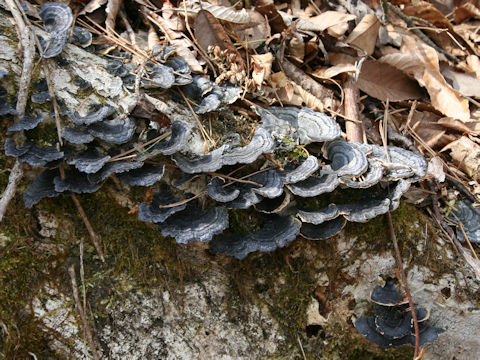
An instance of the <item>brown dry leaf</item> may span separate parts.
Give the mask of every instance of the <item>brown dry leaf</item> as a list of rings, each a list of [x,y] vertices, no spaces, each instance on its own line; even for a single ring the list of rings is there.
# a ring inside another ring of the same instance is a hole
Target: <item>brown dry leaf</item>
[[[480,60],[477,56],[473,55],[468,55],[466,58],[466,62],[471,71],[473,71],[476,75],[476,77],[480,79]]]
[[[380,22],[374,14],[366,14],[362,19],[347,38],[346,43],[361,49],[365,52],[358,55],[362,56],[366,55],[372,55],[374,51],[377,37],[381,24]]]
[[[438,120],[438,124],[443,126],[446,128],[458,131],[463,133],[474,134],[479,134],[480,130],[480,123],[476,121],[463,122],[449,117],[445,117]]]
[[[450,144],[447,148],[451,150],[451,156],[453,160],[467,175],[471,177],[475,180],[480,180],[480,146],[476,143],[471,140],[466,136],[462,136],[461,138],[454,142]]]
[[[222,25],[220,23],[211,13],[205,10],[198,11],[198,14],[195,23],[195,37],[200,47],[206,52],[210,46],[216,47],[217,45],[220,50],[227,50],[228,53],[233,55],[234,59],[233,60],[243,68],[245,68],[244,62],[241,56],[233,44]]]
[[[251,21],[248,13],[246,9],[244,9],[237,11],[235,8],[231,7],[222,6],[211,4],[209,2],[194,0],[186,0],[179,4],[178,8],[183,9],[186,7],[189,14],[194,13],[198,13],[203,10],[205,10],[212,14],[217,19],[233,23],[241,24],[245,24]]]
[[[465,3],[460,7],[456,8],[454,12],[454,23],[459,24],[468,19],[473,18],[480,18],[480,11],[474,4],[470,3]]]
[[[416,111],[410,123],[410,126],[421,139],[428,145],[433,148],[440,148],[450,143],[454,140],[456,140],[456,137],[446,134],[446,129],[437,123],[440,116],[439,116],[430,112],[422,111],[424,112]],[[406,120],[403,116],[400,120]]]
[[[415,1],[412,6],[408,6],[402,11],[408,16],[414,16],[426,20],[438,28],[443,29],[448,29],[450,35],[454,36],[461,44],[463,42],[461,37],[457,35],[454,29],[447,18],[433,5],[425,1]],[[427,31],[425,33],[441,47],[453,55],[458,56],[465,55],[465,53],[446,32]],[[420,25],[424,27],[424,24]]]
[[[268,80],[271,74],[272,65],[273,61],[273,54],[269,52],[264,54],[256,55],[251,55],[252,65],[252,78],[255,84],[260,89],[264,81]]]
[[[328,67],[319,67],[315,68],[311,75],[317,78],[322,79],[329,79],[334,77],[342,73],[348,73],[346,72],[355,73],[356,73],[358,69],[357,68],[354,64],[347,63],[349,64],[340,64]]]
[[[330,35],[338,38],[339,37],[345,34],[349,27],[348,22],[356,19],[356,16],[351,14],[346,14],[342,12],[334,11],[327,11],[319,15],[309,18],[308,20],[316,25],[319,29],[315,31],[322,31],[326,30]]]
[[[117,15],[121,5],[122,5],[122,0],[108,0],[105,12],[106,12],[107,16],[105,23],[106,28],[107,32],[113,31],[115,27],[115,23]]]
[[[480,97],[480,80],[474,76],[469,74],[461,73],[454,70],[448,66],[442,64],[441,68],[441,72],[444,77],[451,85],[454,89],[458,91],[464,96],[476,97]]]
[[[271,75],[268,84],[271,86],[265,86],[262,88],[265,96],[272,100],[277,100],[283,105],[289,104],[287,105],[302,106],[302,100],[299,96],[295,94],[294,87],[294,83],[290,80],[287,77],[284,72],[278,72]]]
[[[318,98],[308,91],[304,89],[299,85],[295,83],[293,83],[294,88],[295,92],[303,101],[304,105],[316,111],[322,111],[325,107],[325,105],[322,100]]]
[[[282,33],[287,27],[284,22],[282,17],[275,7],[273,3],[263,6],[256,6],[254,9],[264,16],[266,16],[273,33]]]
[[[85,14],[90,13],[98,9],[104,5],[109,0],[92,0],[79,12],[78,16],[85,15]]]
[[[235,24],[232,26],[232,30],[235,34],[237,38],[244,42],[248,49],[255,49],[262,45],[270,35],[268,25],[265,18],[259,12],[251,10],[247,10],[250,18],[249,22],[245,24]]]
[[[296,33],[297,36],[294,36],[290,41],[288,45],[288,50],[290,55],[301,61],[303,61],[305,54],[305,45],[302,37],[300,34]]]
[[[410,78],[403,72],[388,64],[373,60],[368,60],[363,63],[357,83],[358,88],[369,95],[382,101],[401,101],[420,98],[423,95],[421,89],[415,81]]]
[[[184,37],[182,33],[172,29],[173,25],[171,22],[173,20],[167,20],[163,17],[152,11],[145,6],[141,6],[140,9],[146,15],[147,19],[154,23],[167,38],[170,44],[175,47],[177,55],[183,57],[193,72],[201,73],[203,70],[202,63],[196,59],[196,53],[190,48],[194,48],[194,46],[190,39]]]
[[[455,90],[448,85],[439,70],[439,62],[437,52],[432,48],[419,40],[418,42],[413,37],[405,36],[399,52],[383,56],[379,60],[395,67],[414,77],[420,85],[426,87],[431,99],[432,105],[438,110],[447,116],[459,119],[463,121],[469,121],[470,115],[468,101],[464,98]]]

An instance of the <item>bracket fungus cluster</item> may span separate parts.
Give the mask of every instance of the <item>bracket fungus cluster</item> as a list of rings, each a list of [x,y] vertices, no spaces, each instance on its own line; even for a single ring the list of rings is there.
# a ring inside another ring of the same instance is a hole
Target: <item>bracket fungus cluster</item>
[[[363,335],[370,341],[384,347],[398,346],[408,344],[415,345],[415,334],[413,321],[411,311],[408,306],[408,301],[400,294],[391,278],[387,278],[383,287],[377,286],[372,293],[371,300],[377,305],[373,311],[373,316],[361,317],[356,320],[355,327],[359,333]],[[444,330],[440,328],[429,326],[427,323],[430,313],[425,308],[416,307],[415,311],[419,327],[419,345],[433,342]]]
[[[31,165],[45,168],[27,189],[24,198],[26,207],[32,207],[45,197],[97,191],[108,177],[115,174],[120,181],[132,186],[152,187],[156,192],[151,203],[140,203],[138,214],[140,221],[155,223],[163,236],[172,236],[178,243],[209,242],[211,253],[223,253],[240,259],[255,251],[272,251],[292,241],[298,236],[316,240],[332,237],[344,227],[347,221],[363,222],[397,208],[402,193],[408,190],[410,183],[420,179],[426,174],[426,160],[421,156],[400,148],[389,146],[387,151],[382,146],[347,142],[341,138],[341,128],[332,117],[307,108],[279,107],[255,108],[260,123],[252,132],[249,140],[229,130],[230,141],[220,141],[217,147],[203,154],[196,151],[200,134],[198,123],[193,117],[177,117],[161,125],[146,116],[136,115],[135,109],[131,111],[104,104],[80,112],[70,112],[60,133],[65,145],[37,143],[29,137],[29,131],[43,123],[53,122],[51,116],[43,113],[26,116],[8,127],[9,135],[24,130],[27,139],[23,142],[14,136],[5,142],[5,153]],[[193,110],[200,119],[211,111],[217,114],[229,111],[228,106],[240,98],[241,89],[231,85],[217,84],[204,76],[193,74],[185,60],[170,46],[154,48],[143,69],[144,73],[138,85],[147,92],[175,88],[181,92],[172,92],[172,99],[186,109],[185,98],[194,103]],[[40,12],[51,38],[42,56],[53,57],[59,54],[69,35],[72,22],[70,9],[61,3],[46,3]],[[257,211],[258,223],[239,234],[230,225],[233,212]],[[130,88],[132,74],[127,65],[116,59],[106,66],[106,70],[123,80],[127,92]],[[192,196],[185,190],[185,183],[195,177],[203,177],[205,181],[205,201],[190,201]],[[72,41],[90,48],[91,36],[81,29],[74,28]],[[0,112],[7,117],[15,114],[6,92],[0,99]],[[45,87],[38,87],[35,93],[38,104],[49,100]],[[293,151],[303,149],[301,155]],[[58,169],[61,162],[63,170]]]
[[[457,238],[462,241],[466,240],[465,239],[465,234],[470,242],[480,242],[480,210],[474,207],[470,201],[466,200],[460,200],[457,204],[455,209],[450,217],[452,221],[456,222],[458,224],[457,231]]]

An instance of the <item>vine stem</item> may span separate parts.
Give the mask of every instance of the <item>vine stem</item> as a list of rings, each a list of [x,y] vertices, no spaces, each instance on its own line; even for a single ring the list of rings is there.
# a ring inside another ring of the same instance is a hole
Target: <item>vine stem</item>
[[[402,259],[393,225],[391,213],[387,212],[386,214],[393,244],[396,256],[397,263],[399,270],[405,293],[407,297],[414,324],[415,338],[415,342],[414,359],[418,359],[419,349],[419,330],[418,321],[413,302],[405,273]]]

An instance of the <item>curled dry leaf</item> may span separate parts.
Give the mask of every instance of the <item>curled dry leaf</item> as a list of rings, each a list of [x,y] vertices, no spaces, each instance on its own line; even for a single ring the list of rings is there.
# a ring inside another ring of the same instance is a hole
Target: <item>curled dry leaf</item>
[[[327,11],[319,15],[312,17],[308,19],[311,23],[315,24],[318,28],[313,31],[322,31],[327,30],[328,34],[337,38],[345,34],[349,27],[348,22],[356,19],[356,15],[342,13],[337,11]]]
[[[250,22],[243,24],[233,24],[232,29],[235,34],[237,38],[243,41],[247,48],[251,49],[255,49],[262,45],[270,35],[269,30],[268,24],[265,18],[259,12],[251,10],[247,10],[250,18]]]
[[[363,54],[361,51],[359,54],[361,56],[368,55],[372,55],[375,49],[376,39],[381,25],[375,14],[366,14],[354,29],[351,33],[346,40],[347,43],[355,47],[355,48],[363,50]]]
[[[480,80],[474,76],[469,74],[461,73],[454,70],[448,66],[441,66],[441,72],[444,77],[454,89],[460,92],[463,96],[480,97]]]
[[[108,0],[106,8],[106,12],[107,16],[105,23],[107,31],[113,31],[115,27],[115,23],[118,12],[122,3],[122,0]]]
[[[106,3],[107,3],[108,0],[91,0],[78,14],[79,16],[84,15],[88,13],[90,13],[98,9]]]
[[[322,79],[330,79],[340,74],[345,73],[356,73],[358,70],[356,66],[352,63],[345,64],[345,63],[341,64],[343,63],[328,67],[318,67],[310,74],[313,76]]]
[[[432,105],[438,110],[447,116],[459,119],[463,121],[469,121],[470,115],[468,101],[464,98],[446,82],[439,70],[439,62],[437,53],[434,49],[422,42],[408,36],[404,36],[402,45],[399,52],[386,55],[379,59],[382,62],[387,63],[413,76],[418,82],[422,86],[426,87],[431,99]]]
[[[458,164],[463,171],[469,176],[478,181],[480,180],[480,146],[476,143],[471,140],[466,136],[462,136],[460,139],[450,144],[447,148],[451,150],[451,155],[454,162]]]
[[[454,14],[454,21],[457,25],[468,19],[473,18],[480,19],[480,9],[477,8],[474,4],[470,3],[466,3],[461,6],[455,9]]]
[[[212,14],[217,19],[233,23],[240,24],[245,24],[249,22],[250,18],[249,14],[246,9],[243,9],[238,11],[231,7],[228,7],[211,4],[207,2],[195,0],[187,0],[179,4],[179,9],[183,9],[186,7],[188,12],[196,14],[203,10],[205,10]]]
[[[233,56],[233,60],[243,68],[245,68],[245,65],[241,56],[233,44],[225,30],[218,20],[208,11],[202,10],[198,12],[195,22],[195,36],[199,45],[200,45],[206,53],[210,46],[217,47],[221,50],[227,50],[228,54]]]
[[[272,65],[273,61],[273,54],[269,52],[264,54],[254,55],[251,56],[252,62],[252,78],[256,86],[260,88],[265,80],[268,80],[271,74]]]
[[[374,60],[368,60],[363,63],[357,85],[360,89],[369,95],[383,101],[402,101],[410,99],[417,99],[422,96],[422,92],[418,84],[404,73],[391,65]]]

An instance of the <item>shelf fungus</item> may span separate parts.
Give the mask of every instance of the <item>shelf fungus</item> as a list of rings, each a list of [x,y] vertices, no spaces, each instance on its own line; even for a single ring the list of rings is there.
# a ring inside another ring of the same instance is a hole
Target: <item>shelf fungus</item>
[[[229,225],[228,213],[225,207],[215,207],[204,210],[196,208],[194,205],[190,205],[184,210],[175,216],[168,219],[163,223],[159,225],[160,230],[163,236],[170,236],[176,239],[176,243],[187,244],[193,242],[206,242],[211,240],[213,236],[222,233]]]
[[[325,114],[316,112],[308,108],[299,109],[291,107],[270,107],[267,109],[259,111],[263,121],[263,127],[280,137],[286,136],[297,141],[302,145],[308,144],[312,142],[318,142],[329,141],[340,137],[340,128],[333,118]]]
[[[302,181],[287,185],[288,189],[294,194],[298,196],[306,198],[309,197],[315,197],[322,194],[327,193],[334,191],[336,187],[340,184],[337,174],[333,171],[329,165],[321,167],[319,171],[313,174],[306,179]]]
[[[86,29],[82,27],[74,26],[72,36],[72,42],[73,44],[78,45],[84,48],[90,46],[92,42],[92,33]]]
[[[348,143],[341,139],[337,139],[326,143],[323,150],[325,158],[331,161],[331,167],[333,171],[335,171],[338,176],[349,177],[357,177],[363,174],[366,170],[368,166],[367,156],[363,152],[352,146]]]
[[[222,156],[222,163],[225,165],[233,165],[238,163],[243,164],[248,164],[253,162],[261,155],[265,153],[271,153],[275,147],[275,143],[269,132],[262,128],[257,128],[249,144],[243,147],[227,148],[226,149]]]
[[[309,155],[298,167],[294,167],[293,163],[288,164],[285,168],[285,173],[283,173],[283,182],[287,184],[295,183],[306,180],[309,176],[313,174],[319,167],[318,159],[314,155]]]
[[[41,112],[38,116],[34,117],[30,116],[25,116],[18,121],[7,129],[7,135],[9,135],[16,131],[29,130],[36,128],[43,120],[45,117],[45,113]]]
[[[282,247],[296,238],[300,230],[301,222],[290,215],[286,217],[275,215],[273,218],[267,220],[266,224],[259,230],[249,235],[233,233],[216,237],[210,242],[209,247],[210,251],[215,254],[225,254],[241,260],[245,258],[250,253],[255,251],[270,252]]]
[[[44,198],[51,198],[56,197],[61,194],[55,190],[54,179],[58,174],[58,170],[44,170],[34,179],[25,192],[23,197],[25,206],[28,208],[30,208],[40,202]]]
[[[182,211],[186,208],[186,204],[182,204],[177,206],[169,207],[160,207],[166,205],[178,202],[180,200],[173,196],[166,186],[163,186],[160,192],[155,195],[151,204],[145,203],[140,203],[138,210],[138,214],[139,220],[145,222],[162,223],[169,217],[177,212]]]
[[[27,143],[22,147],[17,149],[17,153],[23,153],[20,155],[14,155],[6,150],[5,152],[7,156],[17,156],[19,161],[22,162],[27,163],[32,166],[46,166],[50,163],[64,158],[64,152],[58,151],[55,146],[41,147],[34,143]],[[7,147],[7,141],[6,144]]]
[[[71,119],[75,125],[89,125],[100,122],[110,116],[115,112],[115,108],[111,106],[107,105],[108,106],[101,106],[97,111],[89,113],[85,116],[81,116],[77,111],[73,112],[70,116],[70,120]]]
[[[43,21],[46,31],[50,34],[50,38],[45,47],[41,56],[45,58],[49,58],[54,57],[60,54],[70,35],[70,31],[73,21],[73,16],[70,7],[66,4],[55,2],[46,2],[41,8],[39,14]]]
[[[148,156],[152,156],[158,153],[165,155],[171,155],[179,151],[184,148],[188,141],[190,136],[191,130],[191,126],[185,122],[180,120],[172,122],[171,127],[171,135],[168,140],[163,140],[158,142],[153,145],[148,154]]]
[[[240,190],[236,188],[230,187],[224,187],[225,183],[225,179],[218,177],[214,177],[210,182],[207,187],[208,195],[216,201],[223,203],[229,202],[234,200],[240,195]]]
[[[118,177],[122,182],[131,186],[139,186],[148,187],[152,186],[156,183],[161,180],[164,174],[165,168],[163,165],[157,165],[145,164],[140,168],[134,169],[130,171],[123,173],[119,174]]]
[[[289,191],[284,191],[281,196],[274,198],[266,198],[253,206],[258,211],[271,214],[275,213],[279,213],[287,207],[290,203],[291,197]]]
[[[68,164],[73,165],[81,172],[88,173],[95,173],[99,171],[107,162],[111,158],[109,155],[101,156],[95,150],[90,150],[79,154],[73,157],[67,161]]]
[[[104,120],[100,122],[95,123],[88,127],[88,131],[91,135],[96,137],[107,142],[115,144],[123,144],[131,140],[136,128],[136,123],[135,119],[128,117],[118,117],[111,120]]]
[[[420,155],[404,149],[402,148],[392,146],[388,146],[388,158],[384,147],[378,146],[372,146],[373,150],[370,156],[381,161],[385,169],[385,179],[390,180],[407,179],[410,181],[416,181],[422,178],[426,175],[427,167],[427,161]]]
[[[58,175],[54,179],[55,191],[62,193],[69,191],[75,193],[91,193],[95,192],[100,189],[103,183],[102,182],[94,183],[90,182],[86,174],[76,170],[71,170],[66,173],[64,178]]]
[[[407,345],[405,344],[415,345],[415,334],[412,316],[411,312],[408,306],[408,302],[398,291],[392,279],[386,278],[384,287],[377,286],[373,292],[371,298],[378,306],[372,311],[373,316],[359,317],[355,323],[355,327],[360,334],[364,335],[366,339],[384,347]],[[419,341],[420,345],[432,342],[445,330],[427,325],[427,321],[429,317],[429,311],[419,307],[415,307],[415,311],[419,327]]]
[[[451,220],[462,224],[464,232],[467,236],[469,241],[474,242],[480,242],[480,210],[473,207],[471,202],[466,200],[460,200],[457,204],[455,209],[453,213],[450,217]],[[460,241],[464,241],[465,237],[463,231],[458,223],[457,236]]]
[[[91,183],[95,184],[103,181],[112,174],[118,174],[128,172],[139,168],[143,166],[143,162],[139,161],[112,161],[114,162],[109,162],[98,171],[99,172],[88,174],[88,179]]]
[[[320,224],[316,225],[308,223],[303,223],[300,230],[300,234],[305,238],[311,240],[325,240],[334,236],[340,232],[346,224],[346,219],[343,217],[338,217],[331,220],[326,221]]]

